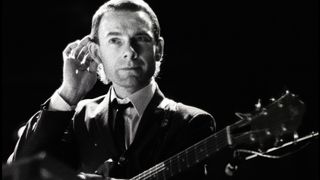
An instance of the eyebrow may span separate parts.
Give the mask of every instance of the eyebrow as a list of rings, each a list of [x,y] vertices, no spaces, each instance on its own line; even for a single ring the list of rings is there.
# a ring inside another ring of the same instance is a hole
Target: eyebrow
[[[112,31],[114,32],[108,32],[105,37],[114,36],[120,36],[124,35],[120,32]],[[153,38],[152,34],[147,33],[147,32],[142,31],[135,34],[135,36],[139,35],[138,36],[146,35],[152,38]]]
[[[106,34],[106,37],[111,36],[120,36],[123,34],[119,32],[110,32]]]
[[[139,32],[136,34],[134,34],[140,36],[138,35],[142,36],[140,35],[146,35],[150,37],[152,37],[152,35],[146,32],[142,31],[143,32]]]

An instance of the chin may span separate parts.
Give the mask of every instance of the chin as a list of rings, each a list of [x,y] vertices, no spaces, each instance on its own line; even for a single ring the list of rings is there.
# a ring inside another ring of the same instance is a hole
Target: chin
[[[140,77],[134,76],[130,76],[124,79],[120,80],[118,84],[121,86],[126,88],[139,89],[147,85],[150,81],[150,79],[143,79]]]
[[[140,81],[137,77],[133,76],[128,77],[119,79],[119,80],[117,84],[121,85],[123,87],[132,87],[139,86],[140,82]]]

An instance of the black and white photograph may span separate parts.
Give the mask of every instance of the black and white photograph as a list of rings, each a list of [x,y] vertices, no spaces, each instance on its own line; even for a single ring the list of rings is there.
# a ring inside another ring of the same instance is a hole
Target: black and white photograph
[[[144,0],[84,0],[42,1],[2,0],[1,17],[1,114],[2,136],[2,179],[7,180],[199,180],[274,180],[278,179],[301,180],[319,180],[319,4],[317,0],[299,1],[295,0],[265,1],[178,1]]]

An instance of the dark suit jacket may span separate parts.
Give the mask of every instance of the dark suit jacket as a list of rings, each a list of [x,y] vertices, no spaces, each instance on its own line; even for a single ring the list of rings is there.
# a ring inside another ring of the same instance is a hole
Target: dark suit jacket
[[[49,154],[62,161],[71,167],[79,171],[92,173],[102,164],[108,159],[112,158],[116,160],[121,159],[118,166],[111,172],[111,176],[126,178],[134,176],[184,149],[206,137],[213,133],[215,129],[215,123],[213,117],[208,113],[200,109],[175,102],[164,97],[164,96],[158,88],[151,101],[147,107],[141,119],[140,124],[133,142],[124,154],[119,154],[115,146],[111,131],[108,124],[103,122],[103,117],[108,115],[108,109],[99,108],[99,104],[104,101],[104,96],[93,99],[80,102],[75,112],[66,112],[50,111],[46,110],[46,105],[28,121],[26,129],[17,144],[14,153],[14,160],[29,156],[41,151],[45,151]],[[191,179],[196,177],[198,179],[202,172],[202,168],[195,168],[185,175]]]

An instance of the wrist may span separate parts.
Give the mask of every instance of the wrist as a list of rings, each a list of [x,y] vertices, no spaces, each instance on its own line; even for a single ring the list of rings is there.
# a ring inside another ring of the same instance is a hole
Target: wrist
[[[83,95],[80,95],[77,91],[76,89],[72,88],[68,88],[64,86],[61,86],[57,91],[58,93],[61,97],[65,101],[71,106],[73,106],[77,104],[83,97]]]
[[[58,91],[58,90],[51,96],[48,107],[47,106],[47,110],[52,111],[70,111],[75,110],[76,106],[77,105],[71,105],[62,98]]]

